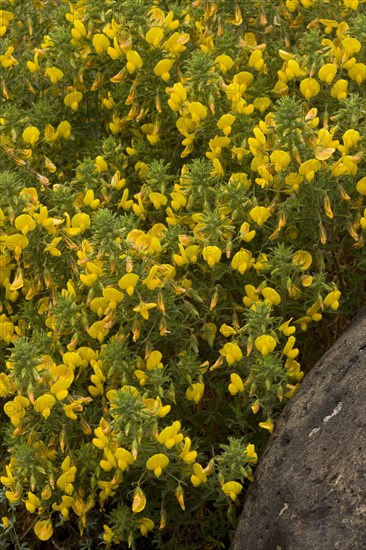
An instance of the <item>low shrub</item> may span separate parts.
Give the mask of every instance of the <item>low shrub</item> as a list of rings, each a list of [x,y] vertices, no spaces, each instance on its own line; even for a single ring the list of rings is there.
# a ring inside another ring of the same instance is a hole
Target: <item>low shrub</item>
[[[0,9],[1,150],[0,271],[1,419],[2,547],[87,548],[118,545],[122,548],[203,549],[228,548],[255,465],[285,403],[297,390],[304,375],[300,350],[321,346],[339,319],[356,311],[365,288],[366,172],[362,163],[365,146],[365,3],[357,0],[218,1],[84,0],[8,0]]]

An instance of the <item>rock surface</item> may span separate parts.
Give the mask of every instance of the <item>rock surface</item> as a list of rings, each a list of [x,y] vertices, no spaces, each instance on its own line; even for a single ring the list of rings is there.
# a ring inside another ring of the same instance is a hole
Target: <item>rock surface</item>
[[[257,469],[254,481],[248,489],[243,510],[231,550],[366,550],[366,307],[364,307],[335,343],[306,376],[300,390],[287,404],[278,422],[277,426]]]

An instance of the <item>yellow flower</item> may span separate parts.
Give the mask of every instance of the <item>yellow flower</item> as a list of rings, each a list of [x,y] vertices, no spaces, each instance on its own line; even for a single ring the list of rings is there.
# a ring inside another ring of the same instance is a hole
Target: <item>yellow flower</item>
[[[73,22],[74,27],[71,30],[71,34],[76,42],[78,41],[85,36],[86,36],[87,32],[85,27],[83,23],[78,19],[74,18],[76,19]]]
[[[34,532],[39,539],[43,541],[49,540],[52,536],[53,532],[53,527],[51,519],[46,520],[38,520],[34,526]]]
[[[267,97],[261,97],[254,99],[253,104],[253,105],[256,110],[259,110],[262,115],[271,104],[271,100]]]
[[[366,195],[366,176],[365,176],[358,181],[356,185],[356,190],[362,195]]]
[[[159,453],[154,455],[148,459],[146,463],[146,467],[150,470],[153,470],[155,475],[158,477],[160,477],[164,468],[169,464],[169,458],[164,454]]]
[[[346,8],[349,8],[355,11],[358,9],[359,4],[359,0],[343,0],[343,2]]]
[[[243,302],[246,307],[251,307],[255,302],[259,301],[259,296],[256,288],[252,285],[245,285],[245,289],[246,295],[243,299]]]
[[[339,100],[347,98],[348,81],[344,79],[339,79],[333,86],[331,90],[331,96],[336,98]]]
[[[81,412],[83,409],[81,400],[77,400],[67,405],[64,405],[63,408],[65,415],[69,418],[75,420],[78,418],[74,411],[76,411]]]
[[[327,307],[331,307],[331,309],[336,310],[339,308],[339,299],[342,293],[338,290],[336,290],[331,292],[324,298],[324,305]]]
[[[209,146],[211,151],[207,151],[206,153],[206,157],[210,159],[216,159],[221,155],[222,149],[229,146],[231,141],[230,142],[230,138],[225,135],[226,136],[216,136],[213,138],[209,140]],[[225,127],[227,132],[229,127]]]
[[[349,77],[353,80],[359,85],[366,79],[366,65],[363,63],[355,63],[348,71],[348,73]]]
[[[207,477],[202,467],[199,463],[195,463],[194,465],[193,463],[193,473],[190,478],[191,482],[194,487],[197,487],[203,483],[207,483]]]
[[[121,447],[119,447],[115,450],[114,454],[117,461],[118,468],[122,471],[125,471],[128,467],[128,466],[133,464],[134,460],[135,460],[131,452]]]
[[[1,519],[3,527],[6,529],[9,528],[10,523],[8,518],[5,516],[4,515]]]
[[[236,343],[231,342],[225,344],[222,349],[219,350],[220,354],[225,357],[228,364],[228,365],[232,365],[234,362],[239,361],[242,359],[242,352],[240,348]]]
[[[50,78],[51,83],[56,83],[63,78],[64,74],[61,70],[56,67],[47,67],[45,71],[45,76]]]
[[[147,536],[149,530],[150,532],[154,527],[155,524],[154,523],[151,519],[147,518],[142,518],[139,522],[138,526],[139,526],[141,534],[144,536]]]
[[[98,33],[93,36],[92,43],[95,50],[98,55],[100,55],[104,52],[108,50],[110,43],[108,38],[105,34],[99,33]]]
[[[186,464],[190,464],[194,462],[197,456],[197,451],[190,451],[191,441],[189,437],[185,437],[184,440],[184,445],[182,450],[179,456]]]
[[[144,493],[139,486],[135,489],[134,493],[132,505],[132,512],[134,513],[138,513],[142,511],[145,508],[146,504],[146,497]],[[155,455],[153,456],[157,456],[159,455]]]
[[[34,54],[34,58],[33,62],[31,61],[27,61],[27,67],[30,72],[33,73],[37,72],[40,68],[39,66],[38,59],[39,54],[37,52]]]
[[[233,59],[228,55],[224,54],[215,58],[214,63],[218,65],[221,72],[225,73],[233,67],[234,63]]]
[[[121,30],[121,25],[116,22],[114,18],[113,17],[111,23],[107,23],[103,28],[103,32],[111,39],[115,38],[117,35]]]
[[[83,94],[79,91],[73,90],[73,91],[66,95],[64,99],[64,102],[65,106],[69,107],[74,111],[76,112],[83,97]]]
[[[319,79],[329,84],[333,81],[335,76],[337,72],[337,66],[333,63],[327,63],[321,67],[318,73],[318,75]]]
[[[329,35],[332,31],[332,29],[334,29],[338,27],[338,25],[337,21],[328,19],[319,19],[319,21],[321,24],[325,26],[324,32]]]
[[[106,432],[108,433],[107,429],[108,431],[109,426],[103,417],[100,422],[100,426],[94,430],[94,432],[97,437],[92,439],[92,443],[99,449],[103,449],[110,444],[110,439],[107,437]]]
[[[0,37],[4,35],[5,34],[10,23],[14,18],[14,16],[11,12],[4,10],[0,9]]]
[[[257,454],[255,451],[255,446],[252,444],[248,444],[245,450],[245,452],[246,456],[249,461],[250,462],[255,464],[256,463],[258,459]]]
[[[61,256],[61,252],[58,248],[57,250],[57,246],[62,239],[61,237],[57,237],[52,240],[51,244],[45,247],[44,250],[45,251],[49,252],[51,255],[56,257]]]
[[[159,209],[161,206],[165,206],[167,202],[167,198],[164,194],[157,192],[150,192],[148,196],[149,196],[150,201],[154,204],[155,209]]]
[[[27,233],[35,229],[36,225],[36,223],[32,217],[30,215],[26,214],[22,214],[16,218],[14,224],[16,228],[17,229],[22,232],[23,235],[27,235]]]
[[[4,406],[4,412],[10,417],[11,423],[15,426],[19,425],[26,414],[26,407],[30,406],[30,401],[26,398],[22,396],[18,395],[12,401],[8,401]]]
[[[208,342],[209,346],[212,347],[214,343],[217,330],[217,328],[215,324],[210,322],[204,324],[201,329],[201,337]]]
[[[232,335],[235,335],[237,331],[233,328],[224,323],[224,324],[221,325],[220,329],[220,333],[224,335],[226,337],[228,337]],[[215,328],[216,330],[216,326],[214,324]]]
[[[14,47],[13,46],[9,46],[4,54],[0,55],[0,63],[2,67],[6,69],[12,66],[14,66],[18,64],[18,62],[12,55],[14,51]]]
[[[296,327],[292,326],[290,328],[290,324],[292,320],[292,318],[284,323],[283,323],[279,326],[279,330],[286,336],[290,336],[292,334],[296,331]]]
[[[12,393],[12,384],[8,377],[3,371],[1,374],[0,372],[0,397],[5,397],[10,394]],[[0,334],[0,339],[2,339],[1,336]],[[0,327],[0,332],[1,330],[1,325]]]
[[[106,162],[101,155],[98,155],[95,160],[95,164],[94,165],[96,169],[97,172],[100,173],[104,172],[108,170],[108,166]]]
[[[181,108],[181,104],[185,101],[187,97],[187,93],[184,88],[182,83],[179,82],[174,84],[172,88],[167,88],[166,91],[170,94],[170,98],[168,100],[168,104],[171,109],[176,112]]]
[[[118,281],[118,285],[121,289],[126,290],[127,294],[130,296],[132,296],[134,292],[135,287],[139,278],[138,274],[132,273],[127,273]]]
[[[161,27],[152,27],[146,34],[145,36],[145,40],[154,47],[157,48],[162,40],[164,31]]]
[[[232,126],[235,121],[236,117],[233,115],[229,114],[225,114],[220,117],[220,118],[217,122],[217,127],[222,130],[226,137],[230,134],[232,130]]]
[[[45,49],[54,47],[55,45],[53,41],[51,39],[49,35],[45,35],[43,38],[43,42],[41,44],[41,48]]]
[[[361,45],[360,41],[355,38],[351,37],[347,37],[342,40],[342,45],[349,55],[351,56],[357,53],[361,50]]]
[[[235,395],[240,392],[244,392],[244,384],[241,378],[238,374],[234,373],[233,372],[230,376],[231,383],[229,384],[228,389],[231,394],[231,395]]]
[[[274,168],[276,172],[280,172],[282,170],[287,167],[291,160],[290,154],[288,152],[280,150],[275,150],[271,153],[270,157],[270,161],[274,164]]]
[[[71,495],[74,489],[72,484],[74,481],[77,470],[76,466],[71,466],[71,459],[69,454],[64,460],[61,466],[61,469],[63,472],[58,478],[56,483],[57,487],[67,494],[67,495]]]
[[[191,115],[193,122],[198,123],[206,118],[208,113],[207,109],[202,103],[198,102],[193,102],[188,105],[188,110]]]
[[[154,68],[154,74],[161,77],[163,81],[167,82],[170,78],[170,71],[173,65],[173,60],[169,59],[163,59],[158,62]]]
[[[277,305],[281,302],[281,298],[277,291],[270,287],[266,287],[262,289],[262,294],[265,298],[265,301],[273,305]]]
[[[30,127],[25,128],[22,134],[22,137],[25,142],[26,143],[31,145],[32,146],[37,142],[40,136],[40,132],[37,127],[33,126],[28,126]]]
[[[321,165],[318,159],[313,158],[311,159],[306,160],[308,161],[303,162],[299,168],[299,174],[305,177],[307,181],[311,181],[313,180],[315,176],[315,172],[319,170],[321,166]]]
[[[183,440],[183,435],[180,431],[181,427],[181,423],[178,421],[174,421],[173,424],[163,429],[157,437],[157,439],[160,443],[165,445],[168,450],[172,448]]]
[[[308,251],[302,250],[298,250],[294,255],[292,259],[292,261],[295,265],[299,266],[302,271],[303,269],[303,271],[308,269],[312,263],[312,256]]]
[[[112,287],[107,287],[103,289],[103,298],[105,298],[108,302],[108,311],[117,309],[116,308],[118,303],[120,303],[124,298],[124,294],[120,291]]]
[[[211,268],[217,263],[220,261],[221,255],[222,253],[220,249],[216,246],[207,246],[202,249],[202,254],[203,258],[208,264]]]
[[[74,379],[74,375],[73,368],[63,364],[56,366],[52,366],[50,369],[53,381],[53,383],[50,389],[52,394],[54,394],[57,400],[62,400],[66,398],[68,394],[68,389],[72,383]]]
[[[103,537],[104,542],[106,543],[108,547],[112,544],[113,540],[114,534],[111,528],[107,525],[103,525],[104,532]]]
[[[222,166],[219,160],[220,159],[214,158],[212,161],[213,167],[212,171],[210,173],[211,176],[217,176],[224,177],[225,174]]]
[[[198,404],[202,397],[204,392],[205,387],[203,383],[193,383],[186,391],[186,396],[188,400],[193,400],[195,404]]]
[[[60,122],[57,128],[57,133],[59,137],[61,137],[66,140],[70,139],[71,133],[71,124],[66,120]]]
[[[46,393],[39,397],[38,397],[34,403],[34,410],[37,412],[41,413],[44,418],[46,419],[50,416],[51,410],[54,405],[56,401],[55,397],[51,394]]]
[[[297,339],[293,336],[289,336],[286,344],[282,352],[282,354],[287,356],[290,359],[295,359],[299,353],[299,349],[294,347],[296,340]]]
[[[248,250],[241,248],[233,257],[231,263],[231,268],[238,270],[240,274],[244,274],[246,271],[252,267],[254,263],[254,259],[252,257],[252,253]]]
[[[260,72],[266,72],[266,66],[263,58],[262,57],[262,51],[258,49],[252,52],[249,58],[248,62],[250,67],[252,67],[256,70]]]
[[[163,49],[168,50],[169,54],[174,58],[178,56],[182,52],[186,51],[186,46],[183,45],[188,42],[191,36],[187,33],[181,33],[175,32],[165,41],[163,45]]]
[[[146,320],[149,318],[149,310],[157,306],[157,303],[147,303],[140,301],[140,304],[134,308],[133,307],[133,311],[140,313],[142,317]]]
[[[74,215],[71,220],[71,224],[68,224],[68,215],[63,214],[66,215],[67,225],[66,232],[68,236],[74,236],[85,232],[89,228],[91,224],[91,220],[89,215],[85,213],[81,212]],[[95,270],[90,269],[90,271],[94,273]],[[87,263],[91,266],[92,262]],[[71,225],[71,227],[68,226]]]
[[[10,344],[14,334],[15,328],[14,324],[9,320],[5,314],[4,312],[0,317],[0,340],[1,340],[7,344]]]
[[[44,129],[44,136],[46,141],[50,143],[51,143],[57,140],[59,136],[57,131],[55,129],[51,124],[48,124]]]
[[[276,341],[274,337],[270,335],[264,334],[255,339],[255,346],[258,351],[260,351],[263,356],[267,355],[267,354],[272,352],[276,346]]]
[[[295,359],[287,358],[285,363],[285,367],[288,371],[289,376],[296,379],[299,383],[303,378],[305,373],[300,370],[300,365]],[[303,317],[300,321],[305,322],[303,321],[304,319],[306,323],[307,322],[311,321],[311,318],[307,317],[306,320]]]
[[[264,422],[260,422],[258,425],[262,428],[267,430],[271,433],[273,432],[274,428],[274,424],[272,420],[268,419],[268,420]]]
[[[301,175],[296,172],[291,172],[285,176],[285,182],[289,187],[290,185],[290,191],[295,191],[299,189],[300,185],[304,179],[302,175]]]
[[[146,366],[148,370],[152,370],[156,368],[161,368],[164,366],[161,362],[162,357],[162,353],[157,350],[153,350],[147,359]]]
[[[57,504],[56,502],[52,504],[52,509],[56,511],[59,511],[61,514],[65,519],[69,519],[69,510],[73,504],[74,502],[74,498],[68,495],[62,495],[60,504]]]
[[[129,50],[126,54],[127,61],[127,65],[126,66],[129,73],[132,74],[136,69],[140,69],[141,68],[143,63],[141,58],[138,52],[134,50]]]
[[[312,78],[307,78],[303,80],[302,80],[300,84],[300,90],[307,100],[311,99],[311,98],[316,96],[318,94],[320,90],[320,86],[318,82],[314,79]]]
[[[171,409],[171,405],[167,405],[163,406],[162,402],[159,396],[155,399],[149,398],[144,398],[142,399],[145,406],[151,413],[159,417],[159,418],[163,418],[169,413]]]
[[[366,209],[365,207],[363,214],[363,215],[360,219],[360,224],[362,229],[366,229]]]
[[[197,245],[189,245],[185,250],[185,254],[188,261],[192,263],[196,263],[198,259],[198,256],[200,251],[200,247]]]
[[[242,491],[243,487],[239,482],[231,481],[225,483],[222,487],[222,491],[227,495],[234,501],[236,500],[238,494]]]
[[[13,467],[13,465],[11,461],[9,465],[5,465],[6,476],[1,476],[0,479],[1,482],[4,486],[9,488],[15,485],[16,481],[12,473],[11,467]]]
[[[256,138],[250,137],[248,139],[248,144],[252,153],[254,156],[258,155],[262,156],[261,148],[266,145],[266,138],[264,134],[260,128],[256,126],[253,130],[255,137]]]
[[[306,73],[300,66],[298,62],[292,58],[287,60],[283,65],[283,70],[278,71],[278,76],[280,80],[285,83],[288,81],[301,76],[304,76]]]
[[[361,137],[359,132],[352,129],[349,129],[344,133],[342,137],[343,143],[345,145],[338,145],[338,150],[343,154],[347,155],[350,150],[356,146],[359,141],[360,141]]]
[[[98,207],[100,203],[100,200],[94,198],[94,191],[90,189],[88,189],[85,194],[83,199],[83,203],[87,206],[90,206],[90,208],[94,209]]]
[[[271,215],[270,211],[266,207],[260,206],[255,206],[250,210],[249,214],[254,221],[256,222],[260,228]]]
[[[27,492],[27,498],[24,502],[27,509],[30,513],[34,513],[40,506],[41,502],[39,498],[31,492]]]

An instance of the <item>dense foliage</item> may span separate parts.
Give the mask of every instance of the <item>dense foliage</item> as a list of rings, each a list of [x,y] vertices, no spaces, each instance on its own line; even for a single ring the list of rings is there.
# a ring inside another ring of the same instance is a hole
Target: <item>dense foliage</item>
[[[98,545],[125,548],[227,549],[257,460],[286,401],[296,392],[303,377],[302,354],[318,327],[357,310],[365,288],[366,172],[363,160],[366,140],[365,64],[366,4],[361,0],[194,0],[58,0],[3,0],[0,11],[0,247],[0,311],[1,485],[1,548],[94,548]]]

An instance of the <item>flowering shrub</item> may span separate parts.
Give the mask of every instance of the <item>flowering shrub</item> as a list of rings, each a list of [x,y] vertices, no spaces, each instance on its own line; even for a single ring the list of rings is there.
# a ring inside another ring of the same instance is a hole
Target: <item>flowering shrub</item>
[[[120,545],[124,548],[227,548],[253,468],[284,404],[296,391],[303,377],[299,352],[318,323],[339,311],[354,312],[365,284],[366,172],[362,163],[366,137],[365,54],[366,4],[361,0],[291,0],[234,2],[123,0],[8,0],[0,9],[1,150],[0,277],[2,300],[0,315],[2,435],[3,544],[19,535],[33,541],[65,541],[67,548]]]

